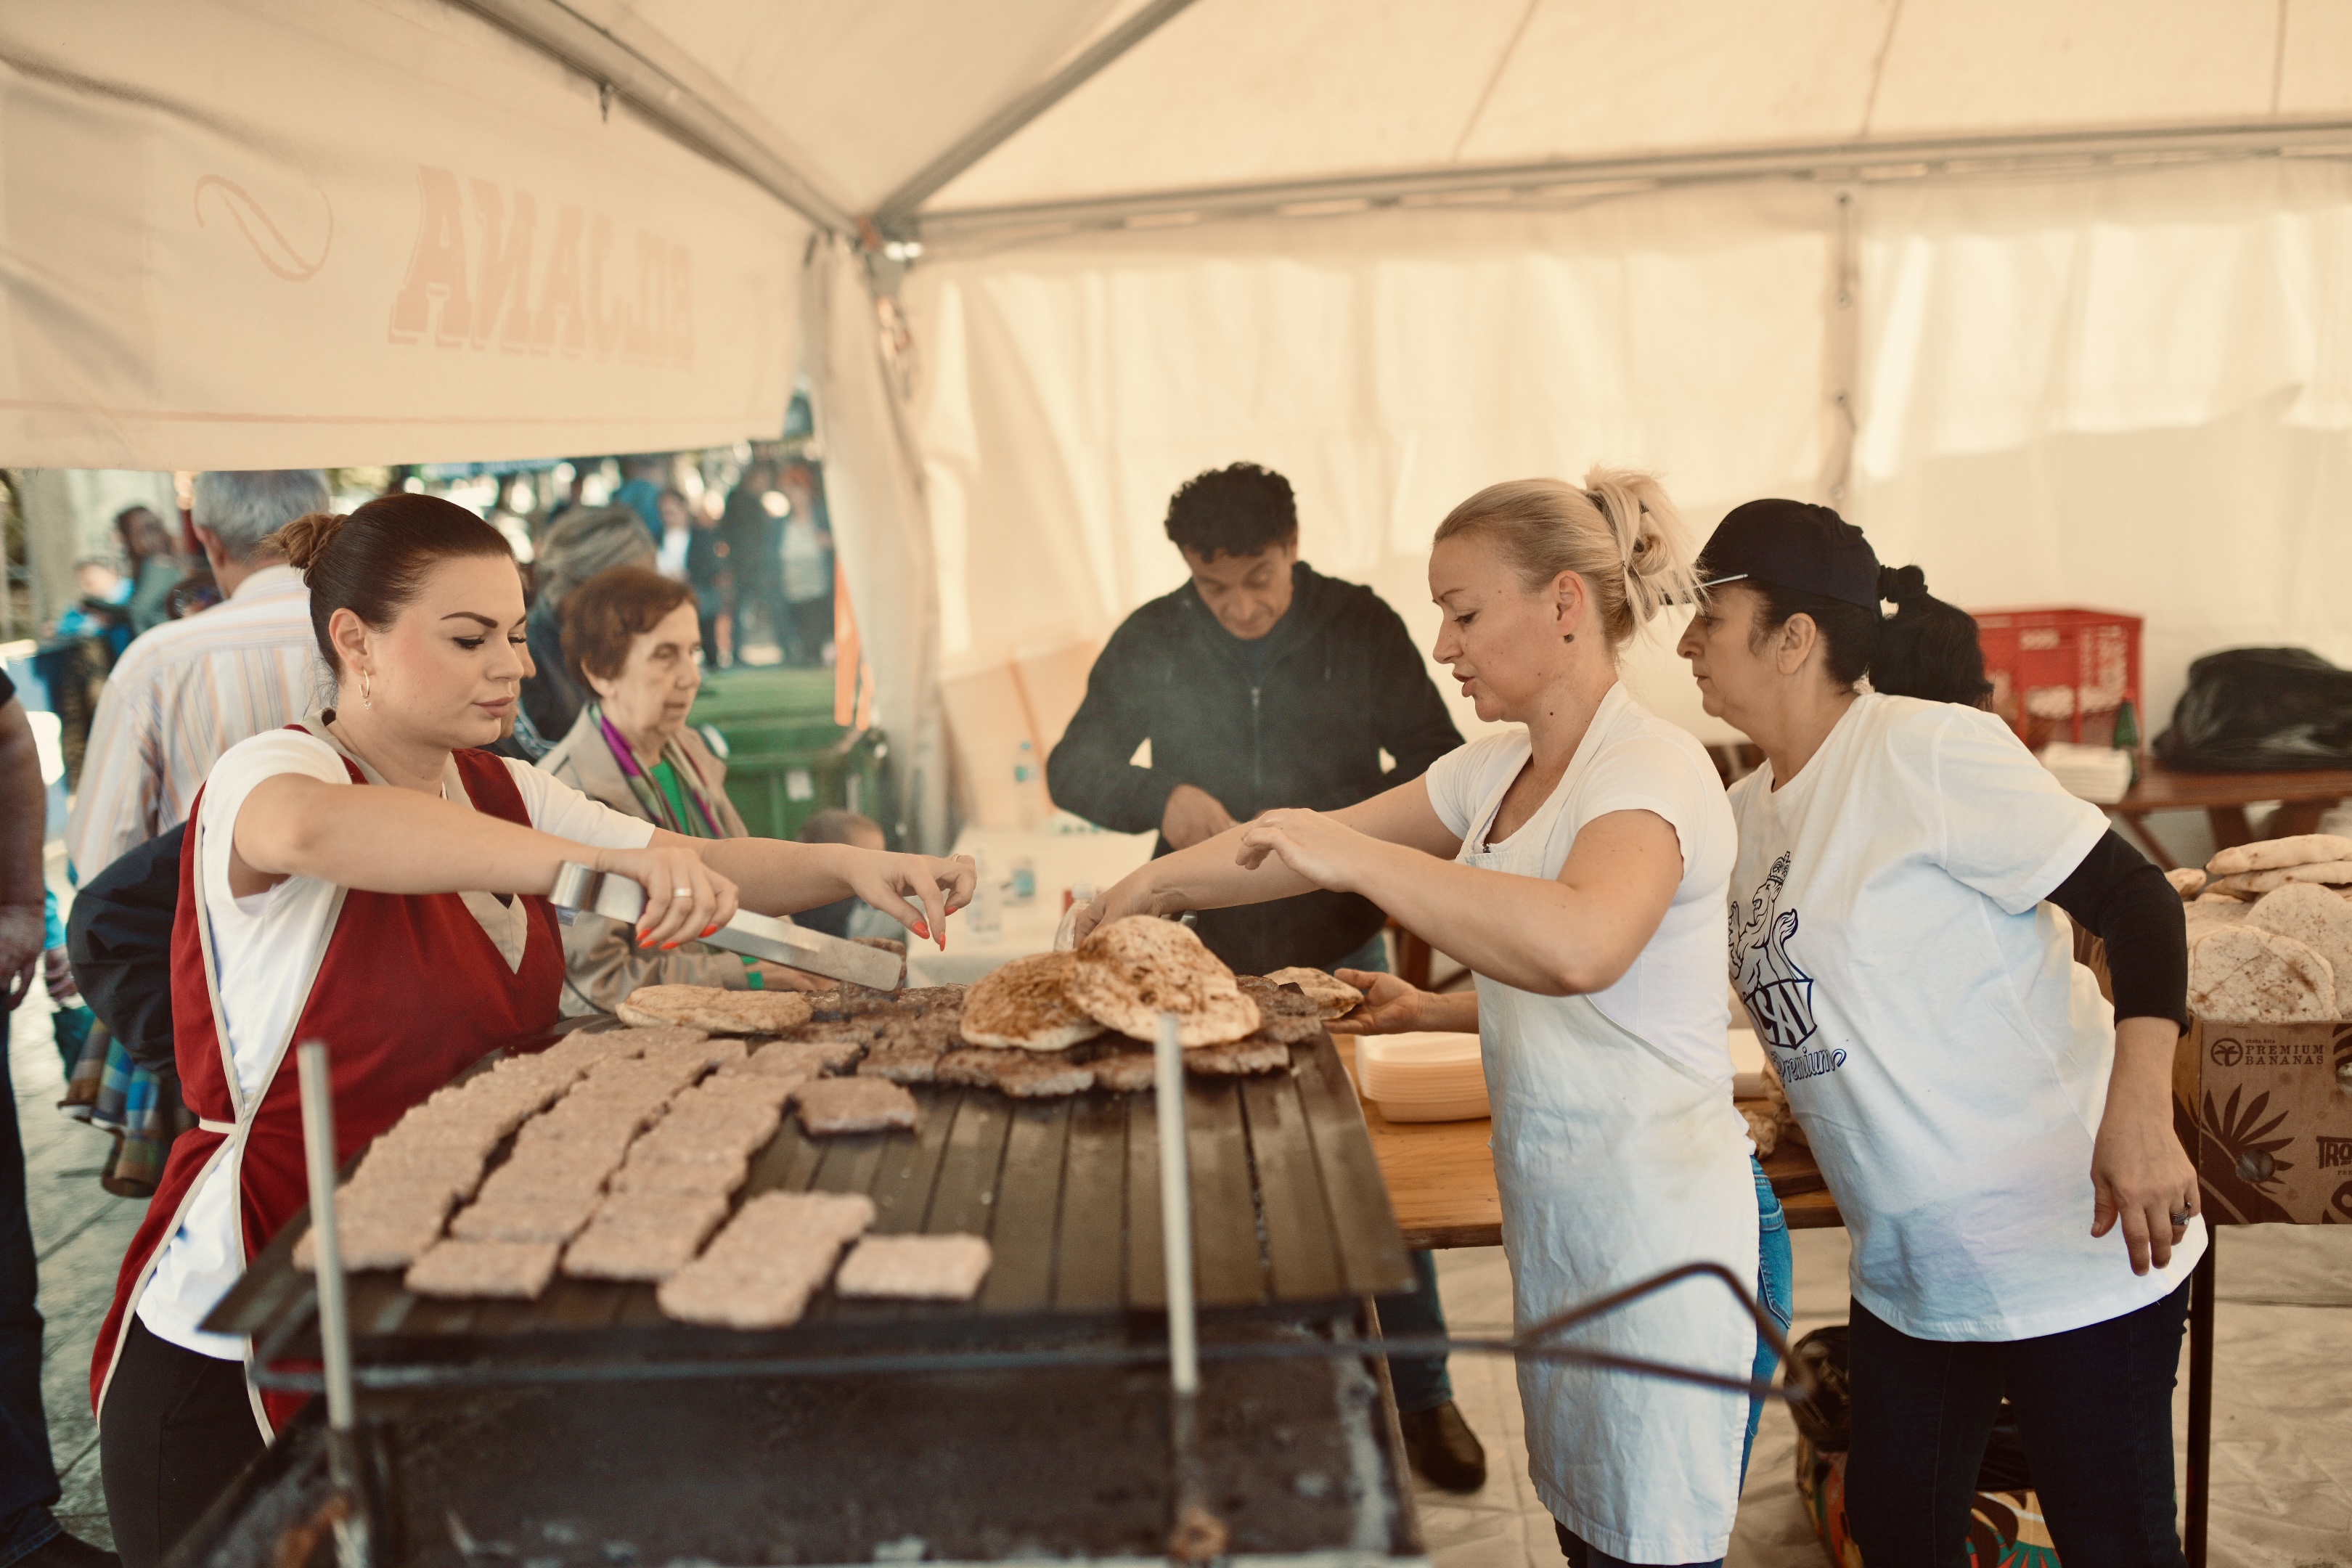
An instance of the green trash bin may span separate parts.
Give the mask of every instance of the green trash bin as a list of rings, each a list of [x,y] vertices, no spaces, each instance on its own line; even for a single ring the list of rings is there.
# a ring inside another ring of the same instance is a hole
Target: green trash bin
[[[727,792],[752,836],[789,839],[818,810],[838,806],[880,816],[880,768],[887,748],[878,731],[853,731],[833,720],[834,678],[830,670],[755,667],[708,673],[688,721],[718,732],[728,766]]]

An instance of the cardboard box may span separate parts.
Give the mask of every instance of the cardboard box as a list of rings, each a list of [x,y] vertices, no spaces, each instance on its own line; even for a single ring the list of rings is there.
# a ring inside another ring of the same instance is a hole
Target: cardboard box
[[[2174,1063],[2176,1126],[2200,1173],[2203,1210],[2210,1223],[2352,1224],[2352,1021],[2294,1024],[2241,1023],[2199,1018],[2182,1040]]]

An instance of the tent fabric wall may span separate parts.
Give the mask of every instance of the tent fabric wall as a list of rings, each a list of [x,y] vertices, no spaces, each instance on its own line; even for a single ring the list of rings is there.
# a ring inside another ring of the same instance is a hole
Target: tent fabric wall
[[[607,117],[595,85],[467,11],[434,0],[78,0],[75,5],[7,7],[0,27],[0,457],[40,466],[167,469],[483,459],[701,446],[780,430],[794,361],[793,290],[806,224],[775,199],[615,105]]]

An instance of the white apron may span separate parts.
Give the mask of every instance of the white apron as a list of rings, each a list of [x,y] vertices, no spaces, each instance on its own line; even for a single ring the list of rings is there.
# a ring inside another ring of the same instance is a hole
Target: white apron
[[[1758,1270],[1759,1225],[1747,1132],[1726,1088],[1656,1051],[1605,1016],[1586,996],[1540,996],[1478,976],[1482,1052],[1495,1122],[1492,1143],[1517,1328],[1691,1260],[1717,1260],[1751,1288]],[[1534,1486],[1549,1510],[1590,1545],[1631,1563],[1692,1563],[1720,1558],[1727,1551],[1738,1502],[1748,1397],[1592,1367],[1522,1360],[1517,1368]],[[1562,1342],[1746,1378],[1758,1345],[1753,1320],[1718,1281],[1694,1279],[1560,1336]],[[1479,850],[1510,780],[1482,805],[1458,861],[1477,868],[1551,879],[1545,847],[1592,748],[1584,747],[1540,810],[1502,846]]]

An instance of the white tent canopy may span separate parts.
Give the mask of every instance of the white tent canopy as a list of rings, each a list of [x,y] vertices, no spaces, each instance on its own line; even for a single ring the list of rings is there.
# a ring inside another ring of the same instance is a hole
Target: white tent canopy
[[[705,444],[775,432],[797,357],[817,379],[845,562],[891,727],[919,779],[908,817],[930,839],[946,826],[937,672],[1096,637],[1177,574],[1157,526],[1168,489],[1200,467],[1255,457],[1292,474],[1317,562],[1373,583],[1416,620],[1421,543],[1442,508],[1487,479],[1608,461],[1657,465],[1701,527],[1738,499],[1778,490],[1836,501],[1963,603],[2071,600],[2146,609],[2158,717],[2189,654],[2234,640],[2298,641],[2352,657],[2317,585],[2345,579],[2352,374],[2352,0],[1805,0],[1772,7],[1559,0],[76,0],[0,14],[0,459],[112,468],[474,459]]]

